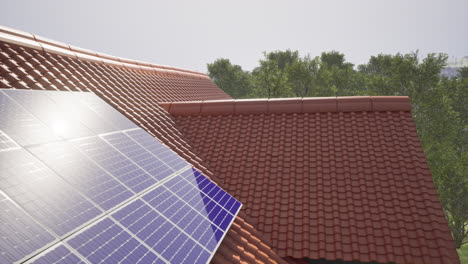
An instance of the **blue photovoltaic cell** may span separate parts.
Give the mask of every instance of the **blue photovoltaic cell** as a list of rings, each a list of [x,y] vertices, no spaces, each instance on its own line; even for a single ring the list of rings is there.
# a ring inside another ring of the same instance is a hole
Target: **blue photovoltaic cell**
[[[114,133],[103,136],[104,140],[114,147],[139,166],[159,181],[165,179],[175,171],[169,167],[159,159],[133,140],[123,133]]]
[[[227,210],[232,214],[236,215],[242,204],[233,197],[211,181],[198,171],[194,169],[190,169],[183,172],[181,175],[185,180],[189,182],[215,201],[221,206]]]
[[[0,263],[12,263],[20,260],[31,254],[35,251],[54,241],[55,237],[44,228],[37,223],[32,217],[27,214],[0,192]]]
[[[141,200],[137,200],[113,214],[112,217],[115,219],[150,247],[172,263],[206,263],[211,254],[207,251],[191,237],[186,233],[177,228],[173,221],[166,219],[167,215],[163,215],[149,206]],[[186,229],[184,231],[191,231]]]
[[[111,106],[94,94],[92,93],[82,93],[78,96],[80,96],[80,101],[91,109],[99,116],[105,119],[115,127],[119,130],[125,130],[130,129],[138,127],[137,126]]]
[[[160,159],[170,167],[176,171],[183,169],[190,164],[166,146],[161,143],[145,131],[141,129],[136,130],[126,131],[125,134],[126,134],[135,141],[141,145],[149,151]]]
[[[10,150],[16,148],[20,147],[8,137],[7,135],[0,130],[0,151]]]
[[[93,132],[79,121],[74,114],[70,113],[66,108],[62,108],[58,105],[52,99],[47,96],[47,94],[52,92],[38,92],[30,90],[6,90],[5,93],[29,112],[31,113],[48,127],[56,135],[62,138],[69,139],[93,135]]]
[[[163,186],[161,186],[142,197],[146,202],[171,221],[185,231],[208,250],[212,253],[223,236],[223,231],[217,228],[205,215],[204,209],[200,208],[192,208],[190,204],[178,197]],[[203,207],[203,200],[201,203],[201,207]]]
[[[46,144],[35,147],[29,149],[33,154],[68,182],[105,210],[108,210],[133,196],[133,193],[97,165],[90,159],[87,158],[76,149],[66,142],[56,142],[54,143]]]
[[[107,171],[133,191],[138,193],[154,185],[157,181],[150,175],[144,171],[98,136],[76,140],[72,142],[80,151]]]
[[[4,192],[26,211],[42,224],[48,227],[58,235],[61,236],[69,232],[92,219],[102,212],[93,205],[67,183],[45,166],[33,156],[23,149],[19,149],[4,152],[0,152],[0,189]]]
[[[59,246],[48,252],[44,255],[36,259],[32,264],[85,264],[85,262],[78,257],[75,253],[71,252],[69,248],[60,243]]]
[[[105,218],[105,219],[95,224],[89,228],[79,233],[79,234],[67,241],[67,243],[90,262],[93,263],[104,263],[113,264],[117,263],[128,264],[135,264],[137,263],[148,264],[154,263],[159,264],[166,263],[156,255],[113,221],[109,218]]]
[[[199,213],[222,230],[226,230],[232,221],[235,215],[228,213],[230,212],[211,199],[205,194],[200,191],[197,187],[191,184],[180,176],[176,176],[164,184],[164,186],[177,196],[187,203],[190,207],[195,209]]]
[[[5,90],[0,91],[0,129],[19,144],[24,146],[26,145],[43,143],[57,140],[57,137],[53,135],[53,132],[39,120],[6,95]]]

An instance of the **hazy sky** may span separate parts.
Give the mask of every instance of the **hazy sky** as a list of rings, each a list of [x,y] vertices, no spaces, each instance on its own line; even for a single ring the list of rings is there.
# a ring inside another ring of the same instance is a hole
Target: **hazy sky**
[[[219,0],[169,1],[138,0],[134,1],[77,1],[53,0],[42,1],[0,0],[0,25],[11,27],[80,47],[117,56],[206,72],[207,63],[221,57],[227,58],[247,70],[253,69],[262,56],[262,52],[287,49],[298,50],[304,55],[316,56],[325,51],[335,50],[345,53],[348,61],[357,64],[366,63],[370,56],[385,53],[410,52],[419,49],[423,55],[429,52],[444,52],[450,56],[460,57],[468,55],[468,0],[414,1],[410,0],[320,1],[223,1]]]

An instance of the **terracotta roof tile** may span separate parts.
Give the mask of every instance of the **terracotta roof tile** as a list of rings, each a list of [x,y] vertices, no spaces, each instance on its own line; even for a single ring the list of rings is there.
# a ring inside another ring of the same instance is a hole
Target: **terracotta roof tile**
[[[245,213],[257,230],[269,239],[280,256],[295,259],[303,258],[353,261],[351,260],[405,263],[460,263],[422,150],[410,112],[411,107],[407,97],[375,97],[339,98],[258,101],[250,100],[247,104],[229,101],[229,105],[234,104],[234,112],[228,115],[220,110],[196,115],[175,114],[171,109],[179,104],[173,101],[169,110],[176,119],[177,126],[197,153],[230,192],[244,203]],[[211,101],[191,103],[206,109],[210,109]],[[271,111],[270,102],[281,107],[283,112]],[[303,109],[305,104],[319,106]]]
[[[92,91],[136,123],[167,145],[209,177],[218,180],[197,155],[193,151],[192,147],[182,138],[182,134],[176,129],[174,119],[157,103],[164,101],[183,101],[225,99],[232,99],[217,87],[205,74],[170,67],[138,62],[95,53],[7,28],[0,27],[0,88],[9,88],[87,91]],[[270,247],[256,230],[239,215],[215,255],[212,263],[285,263]]]

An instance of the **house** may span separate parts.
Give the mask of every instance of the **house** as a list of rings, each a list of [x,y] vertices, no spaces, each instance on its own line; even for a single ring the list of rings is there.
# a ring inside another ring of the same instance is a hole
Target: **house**
[[[305,259],[334,262],[334,260],[386,263],[460,263],[412,118],[410,100],[406,97],[349,97],[234,100],[215,85],[206,74],[115,57],[82,49],[9,28],[0,27],[0,87],[4,88],[85,91],[93,92],[170,148],[241,201],[244,206],[214,257],[212,263],[306,263]]]

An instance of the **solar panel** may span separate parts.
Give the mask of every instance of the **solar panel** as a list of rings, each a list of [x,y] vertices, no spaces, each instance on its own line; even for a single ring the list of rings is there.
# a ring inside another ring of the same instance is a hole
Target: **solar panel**
[[[179,170],[189,165],[188,163],[174,152],[155,139],[150,135],[140,128],[135,130],[127,131],[124,133],[142,146],[147,150],[161,159],[164,163],[168,165],[175,170]]]
[[[88,157],[111,174],[117,179],[134,192],[137,193],[147,189],[152,186],[157,182],[153,177],[137,165],[127,159],[124,155],[107,143],[101,138],[96,136],[88,138],[74,140],[72,143]]]
[[[87,106],[92,110],[99,116],[107,120],[118,130],[125,130],[135,128],[137,128],[137,126],[111,106],[103,101],[98,97],[92,93],[81,93],[78,95],[81,102]],[[73,97],[76,96],[74,92]]]
[[[4,195],[0,191],[0,230],[1,234],[0,245],[0,263],[10,263],[18,261],[38,250],[53,242],[56,238],[29,215],[20,208]]]
[[[56,104],[54,100],[47,96],[48,93],[54,93],[52,92],[39,92],[27,90],[20,91],[10,92],[4,91],[9,94],[7,95],[21,105],[25,109],[32,114],[43,123],[49,127],[56,136],[67,139],[93,135],[92,131],[84,125],[77,119],[77,115],[65,108]]]
[[[30,148],[28,150],[69,183],[104,210],[108,210],[133,196],[133,193],[116,179],[102,168],[82,154],[70,144],[66,142],[55,142]]]
[[[47,251],[44,255],[42,255],[33,262],[31,263],[34,264],[83,264],[87,263],[85,262],[62,243],[58,243],[58,245],[51,250]]]
[[[6,115],[0,115],[0,234],[0,263],[20,262],[37,263],[207,263],[213,256],[237,214],[242,204],[209,180],[173,151],[127,119],[96,96],[89,93],[0,90],[0,108]]]
[[[74,96],[70,93],[59,93],[51,92],[46,94],[50,99],[52,99],[57,106],[62,109],[66,109],[65,115],[69,118],[73,120],[77,120],[86,127],[93,131],[93,134],[97,134],[106,133],[114,131],[120,130],[118,126],[115,126],[105,118],[99,115],[85,104],[81,101],[86,101],[87,97],[81,94],[87,94],[85,93],[79,94],[78,96]]]
[[[102,138],[124,155],[159,181],[164,179],[176,170],[170,167],[139,144],[123,133],[114,133],[106,135],[102,136]]]
[[[58,235],[61,236],[68,233],[102,213],[99,209],[36,158],[24,149],[19,149],[10,151],[0,152],[0,186],[2,191],[23,208],[27,212],[41,223],[48,227]]]
[[[58,139],[51,130],[35,117],[14,101],[4,92],[0,91],[0,130],[9,137],[21,145],[25,146],[33,144],[37,144],[54,141]]]
[[[210,255],[208,251],[189,234],[187,229],[183,229],[178,226],[171,220],[166,218],[167,214],[162,213],[152,208],[144,201],[139,199],[135,201],[113,214],[112,217],[128,230],[165,259],[173,263],[205,263],[208,259]]]
[[[14,149],[20,147],[12,140],[4,133],[0,130],[0,151],[4,151]]]
[[[109,218],[106,218],[95,224],[88,229],[83,231],[66,242],[82,256],[92,263],[140,263],[144,264],[149,263],[165,263],[165,261],[161,260],[155,253],[143,244],[141,243],[119,225]]]

